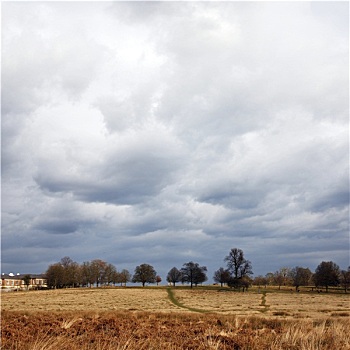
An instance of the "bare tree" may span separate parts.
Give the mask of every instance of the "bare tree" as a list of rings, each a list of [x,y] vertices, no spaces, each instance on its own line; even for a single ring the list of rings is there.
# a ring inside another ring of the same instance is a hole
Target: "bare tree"
[[[252,270],[252,266],[250,261],[245,259],[243,251],[241,249],[233,248],[232,248],[228,256],[225,257],[225,261],[227,262],[227,267],[231,274],[234,279],[238,279],[253,274]]]
[[[181,281],[182,277],[182,273],[175,267],[174,267],[168,272],[167,277],[167,282],[172,283],[174,287],[176,283]]]
[[[192,289],[193,285],[193,284],[197,285],[206,281],[207,279],[206,273],[207,269],[205,266],[200,266],[198,265],[200,264],[192,262],[185,263],[181,269],[182,279],[182,281],[189,283]]]
[[[106,262],[99,259],[94,259],[96,260],[91,261],[90,267],[91,271],[91,276],[93,280],[97,287],[105,282],[106,279],[105,272],[107,265],[107,263]]]
[[[78,263],[74,261],[73,261],[70,257],[66,256],[61,259],[60,263],[63,268],[63,283],[64,287],[74,287],[78,285],[79,283],[80,268]]]
[[[349,288],[350,284],[350,265],[347,270],[342,270],[340,276],[340,282],[343,287],[344,287],[345,293],[347,293],[347,289]]]
[[[59,263],[56,263],[49,266],[46,272],[47,284],[49,288],[62,288],[64,285],[64,270],[63,266]]]
[[[105,267],[104,275],[104,279],[107,284],[108,285],[112,283],[114,283],[114,285],[117,281],[117,271],[116,267],[112,264],[108,263]]]
[[[86,261],[80,266],[81,282],[83,286],[92,286],[94,282],[94,278],[92,273],[91,264],[89,261]]]
[[[256,276],[253,281],[254,285],[255,285],[259,286],[257,287],[264,286],[266,289],[268,282],[267,278],[261,275],[257,276]]]
[[[143,287],[144,287],[146,283],[155,283],[156,281],[156,272],[152,266],[148,264],[140,264],[142,265],[135,267],[135,272],[133,276],[132,281],[134,283],[141,282]]]
[[[222,267],[221,267],[216,271],[214,273],[213,280],[216,282],[221,284],[221,288],[222,287],[224,283],[228,283],[230,279],[230,274],[229,270],[225,269]]]
[[[226,283],[231,287],[238,288],[242,287],[247,289],[248,277],[253,274],[251,262],[244,258],[244,254],[242,250],[237,248],[232,248],[228,256],[226,256],[224,260],[227,262],[227,268],[231,275],[229,281]]]
[[[132,277],[130,273],[127,269],[123,269],[119,274],[118,272],[118,282],[121,283],[122,286],[123,282],[125,287],[126,285],[126,283],[130,282]]]
[[[305,268],[297,266],[291,270],[290,275],[292,279],[294,285],[296,289],[296,291],[298,291],[300,286],[308,286],[310,283],[312,275],[312,273],[309,268]]]
[[[280,290],[281,286],[282,284],[283,286],[284,278],[281,272],[280,271],[276,271],[274,274],[274,276],[273,280],[275,285],[279,285],[278,286]]]
[[[265,275],[265,276],[267,284],[268,285],[269,285],[273,284],[274,280],[274,274],[271,272],[270,272]]]
[[[314,282],[316,286],[316,287],[321,286],[327,287],[326,288],[326,292],[328,292],[328,287],[331,286],[335,286],[339,285],[340,281],[340,270],[338,265],[331,261],[326,262],[322,261],[317,267],[313,276]]]
[[[279,290],[283,284],[283,286],[284,286],[293,284],[292,283],[291,273],[291,269],[288,267],[283,267],[274,273],[273,279],[274,283],[274,284],[279,286]]]

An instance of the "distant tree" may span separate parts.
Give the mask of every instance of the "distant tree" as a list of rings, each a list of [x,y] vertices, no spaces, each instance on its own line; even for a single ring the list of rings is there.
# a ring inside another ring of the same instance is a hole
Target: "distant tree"
[[[49,266],[46,272],[47,284],[49,288],[62,288],[64,285],[64,270],[63,266],[59,263],[56,263]]]
[[[62,258],[60,262],[61,265],[63,269],[63,286],[66,287],[73,287],[78,285],[80,277],[79,276],[80,272],[80,268],[78,263],[73,261],[70,257],[66,256],[67,257]]]
[[[279,270],[274,273],[273,281],[275,285],[278,285],[279,289],[280,289],[284,282],[284,278],[282,273]]]
[[[126,283],[130,282],[132,277],[131,276],[130,272],[126,269],[124,269],[119,273],[118,274],[118,282],[121,283],[122,286],[123,282],[125,287],[126,285]]]
[[[268,279],[265,277],[261,275],[257,276],[256,276],[253,281],[253,284],[259,286],[257,287],[264,286],[266,288],[268,283]]]
[[[106,264],[104,272],[104,279],[107,285],[113,284],[117,283],[118,280],[117,275],[117,271],[116,267],[112,264],[108,263],[109,264]]]
[[[293,284],[292,283],[291,274],[291,268],[287,267],[283,267],[279,270],[283,278],[283,284],[284,286]]]
[[[22,281],[23,279],[25,286],[26,284],[27,291],[29,288],[29,287],[31,280],[31,276],[28,274],[27,274],[23,276]]]
[[[222,267],[221,267],[216,271],[214,273],[213,280],[216,282],[221,284],[221,288],[222,287],[224,283],[228,283],[230,278],[230,272]]]
[[[296,290],[298,290],[300,286],[308,286],[310,283],[312,275],[312,273],[309,268],[305,268],[297,266],[291,270],[290,276],[291,276],[294,287],[295,285]]]
[[[317,267],[313,276],[314,282],[316,286],[316,287],[321,286],[327,287],[326,288],[326,292],[328,292],[328,287],[331,286],[335,286],[339,285],[340,281],[340,270],[338,265],[331,261],[326,262],[322,261]]]
[[[192,289],[194,283],[197,287],[197,285],[206,281],[207,279],[206,273],[207,269],[205,266],[199,266],[199,264],[191,261],[190,262],[183,264],[183,266],[180,271],[182,276],[182,281],[189,283],[190,283]]]
[[[232,288],[239,289],[239,291],[242,287],[243,293],[246,289],[247,291],[249,287],[252,283],[252,279],[248,276],[247,275],[240,278],[236,278],[232,276],[230,278],[227,283],[228,286]]]
[[[347,289],[349,288],[350,284],[350,265],[347,270],[341,270],[340,277],[340,282],[342,286],[344,289],[345,293],[347,293]]]
[[[107,264],[105,261],[98,259],[96,259],[91,261],[90,266],[92,280],[93,280],[97,287],[102,284],[106,281],[106,276],[105,272],[106,270]]]
[[[242,288],[243,292],[246,290],[248,290],[249,286],[252,284],[252,280],[249,276],[245,276],[243,277],[238,281],[240,281],[239,286],[239,288]]]
[[[66,256],[62,258],[61,259],[59,263],[64,267],[66,267],[72,264],[73,262],[73,261],[70,257]]]
[[[84,262],[80,265],[67,256],[60,260],[60,262],[50,265],[46,273],[48,281],[48,286],[51,288],[76,287],[81,286],[91,286],[95,283],[97,287],[100,285],[113,283],[114,284],[118,282],[118,275],[115,266],[102,260],[98,259]]]
[[[273,284],[274,280],[274,274],[271,272],[270,272],[265,275],[265,276],[267,283],[267,285],[269,285]]]
[[[174,267],[168,272],[167,277],[167,282],[172,283],[174,287],[176,283],[181,281],[182,277],[182,273],[175,267]]]
[[[292,284],[291,273],[291,269],[287,267],[283,267],[274,273],[274,275],[273,280],[274,284],[279,286],[279,290],[282,285],[284,286]]]
[[[162,280],[162,279],[158,274],[156,277],[156,282],[158,286],[159,284]]]
[[[241,249],[233,248],[232,248],[228,256],[226,256],[224,260],[227,262],[227,267],[230,272],[232,277],[236,279],[242,278],[242,277],[251,275],[253,274],[252,270],[252,266],[250,261],[245,259],[243,251]]]
[[[228,282],[227,281],[228,286],[235,288],[240,288],[241,286],[245,289],[247,284],[246,281],[248,276],[253,274],[251,262],[244,258],[244,254],[242,250],[237,248],[232,248],[227,257],[223,260],[227,262],[227,268],[230,273],[230,278]]]
[[[81,282],[83,286],[89,286],[91,287],[94,282],[94,277],[92,272],[91,263],[88,261],[84,262],[83,263],[80,267]]]
[[[195,286],[199,285],[197,284],[202,284],[204,282],[208,280],[206,273],[207,270],[205,266],[203,266],[200,271],[199,270],[195,277],[193,283],[194,281]]]
[[[113,283],[114,287],[118,282],[119,284],[120,278],[120,273],[115,269],[112,274],[112,278],[111,283]]]
[[[75,263],[76,264],[74,270],[75,268],[74,275],[75,277],[74,282],[74,286],[77,287],[82,286],[83,282],[82,284],[83,279],[82,274],[82,265]]]
[[[135,270],[132,280],[133,283],[142,283],[143,288],[144,287],[146,283],[155,283],[156,281],[156,272],[152,266],[148,264],[140,264],[142,265],[136,267]]]

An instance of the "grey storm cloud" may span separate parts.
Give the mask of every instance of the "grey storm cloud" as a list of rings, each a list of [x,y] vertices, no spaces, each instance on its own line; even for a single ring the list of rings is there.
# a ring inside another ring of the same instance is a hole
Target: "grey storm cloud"
[[[36,225],[35,228],[38,229],[51,233],[67,234],[70,233],[74,232],[78,229],[78,225],[77,224],[68,222],[60,220],[56,222],[54,221],[42,222]]]
[[[99,258],[131,271],[140,263],[151,263],[163,278],[170,268],[194,260],[208,267],[209,276],[224,263],[223,259],[233,247],[241,248],[252,262],[254,274],[264,274],[284,266],[306,266],[313,269],[323,260],[333,260],[343,268],[348,267],[349,199],[349,87],[349,24],[347,3],[297,2],[291,3],[247,2],[4,2],[2,10],[2,269],[6,272],[43,272],[48,265],[68,256],[79,262]]]

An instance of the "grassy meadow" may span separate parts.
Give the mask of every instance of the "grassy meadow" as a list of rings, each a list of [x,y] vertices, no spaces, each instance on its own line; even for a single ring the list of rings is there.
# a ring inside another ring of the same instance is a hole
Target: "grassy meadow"
[[[199,287],[192,290],[186,287],[166,288],[168,287],[118,288],[88,288],[39,291],[5,292],[1,294],[1,349],[162,349],[260,349],[350,349],[350,294],[345,294],[281,291],[271,289],[259,291],[255,288],[247,292],[237,292],[224,288]]]

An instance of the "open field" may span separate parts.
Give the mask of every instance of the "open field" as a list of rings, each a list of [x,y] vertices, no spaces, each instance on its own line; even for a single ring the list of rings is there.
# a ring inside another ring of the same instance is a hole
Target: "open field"
[[[252,349],[258,350],[275,349],[305,350],[322,349],[350,349],[350,295],[340,294],[296,293],[266,291],[259,293],[254,291],[246,293],[210,289],[166,288],[102,288],[2,293],[1,298],[1,327],[2,349],[68,349],[72,350],[85,349],[199,349],[231,349],[235,350]]]
[[[297,317],[318,318],[339,316],[350,317],[350,299],[348,295],[326,294],[321,295],[317,294],[291,293],[289,294],[267,293],[266,300],[269,309],[268,313],[274,315],[281,315]]]
[[[38,310],[43,311],[71,311],[75,310],[82,311],[88,310],[109,311],[114,310],[147,311],[160,311],[169,312],[178,309],[167,297],[167,293],[165,289],[147,288],[81,288],[79,289],[62,289],[43,291],[37,291],[6,293],[2,293],[2,309],[13,311],[34,311]]]
[[[2,293],[1,298],[1,309],[9,311],[84,311],[88,310],[95,311],[137,311],[178,312],[199,311],[223,314],[230,314],[246,316],[251,315],[305,317],[314,318],[322,318],[336,316],[350,316],[350,294],[304,293],[268,291],[259,292],[254,291],[242,293],[223,289],[179,288],[170,288],[171,292],[175,300],[175,304],[169,297],[169,289],[162,287],[152,288],[95,288],[63,289],[57,290]]]
[[[264,306],[260,306],[261,302],[262,294],[254,293],[241,293],[228,291],[208,290],[200,290],[178,289],[174,291],[176,299],[182,304],[190,308],[195,309],[224,314],[247,315],[259,314],[260,312],[264,310]]]
[[[176,290],[175,294],[180,303],[182,303],[190,308],[207,310],[207,311],[226,314],[245,315],[257,315],[263,313],[267,316],[284,316],[301,317],[322,318],[332,316],[341,315],[350,317],[350,297],[347,295],[340,295],[301,293],[291,293],[265,292],[257,293],[251,292],[247,293],[229,292],[220,292],[212,290],[204,291]]]

